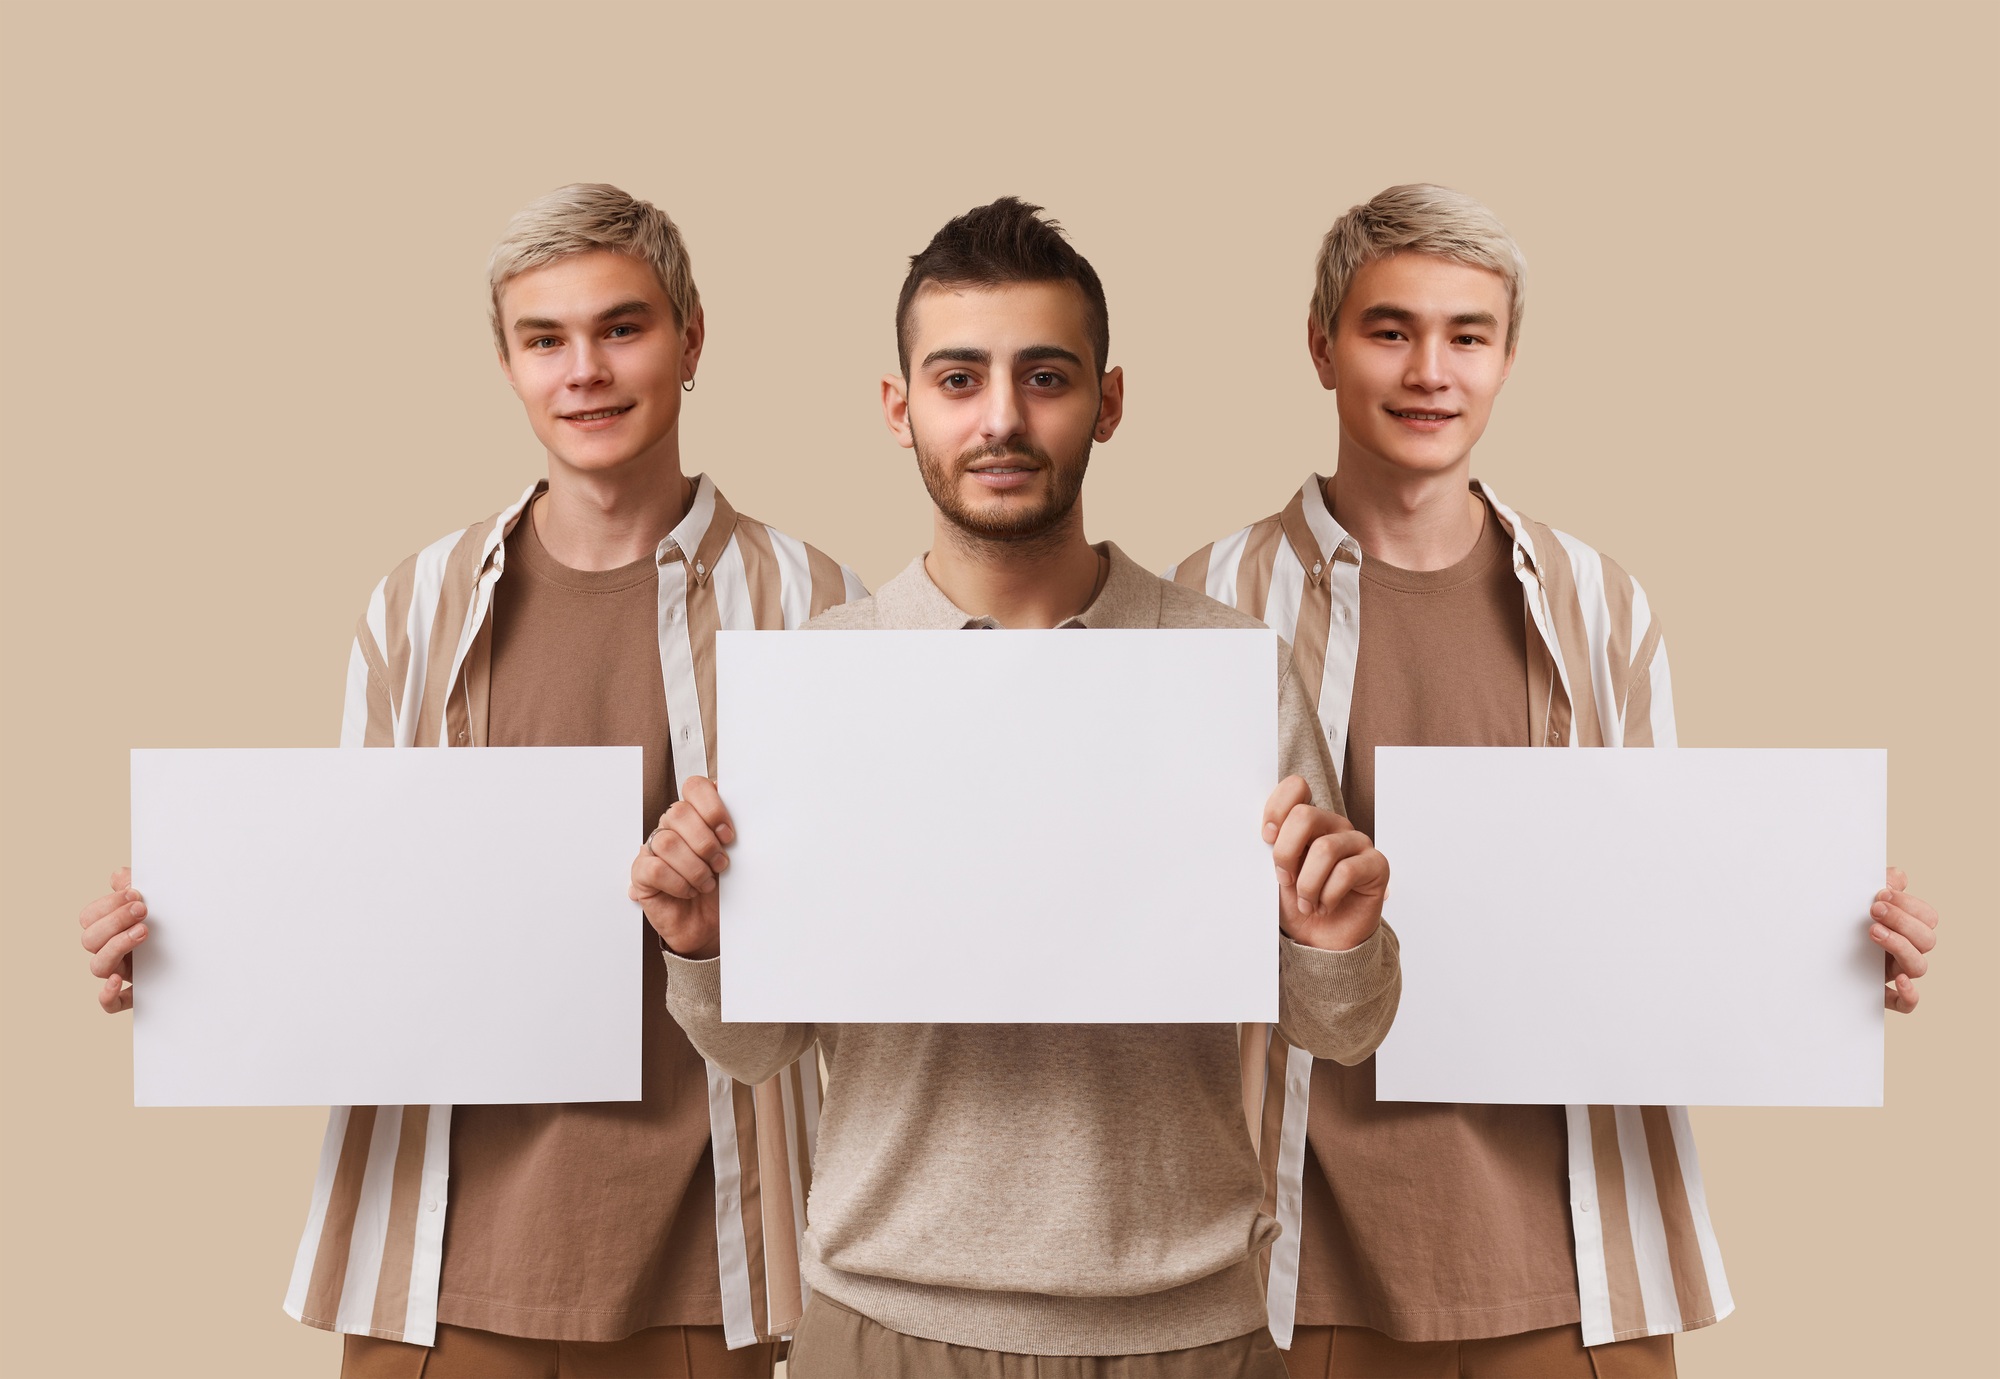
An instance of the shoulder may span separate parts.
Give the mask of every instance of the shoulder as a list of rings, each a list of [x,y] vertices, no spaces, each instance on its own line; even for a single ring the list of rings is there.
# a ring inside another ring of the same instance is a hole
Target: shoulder
[[[789,535],[770,524],[744,514],[737,514],[731,539],[742,558],[745,575],[754,586],[774,580],[784,594],[795,593],[804,602],[808,617],[866,594],[866,587],[853,570],[810,544]],[[787,615],[787,626],[803,625]]]
[[[1161,627],[1260,629],[1264,624],[1259,620],[1211,597],[1200,589],[1162,579]]]
[[[1207,590],[1216,587],[1218,580],[1231,580],[1248,554],[1258,553],[1274,558],[1282,532],[1282,513],[1271,515],[1198,548],[1163,572],[1163,578],[1187,588]]]
[[[874,596],[864,595],[829,608],[807,623],[807,630],[872,630],[880,627]]]

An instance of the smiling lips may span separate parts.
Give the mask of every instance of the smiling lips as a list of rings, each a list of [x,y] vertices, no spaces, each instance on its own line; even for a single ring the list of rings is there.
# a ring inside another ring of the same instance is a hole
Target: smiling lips
[[[617,407],[610,407],[564,414],[560,414],[561,419],[571,424],[592,429],[596,429],[613,421],[633,409],[631,404]]]
[[[1038,466],[1027,463],[1005,463],[971,467],[966,471],[979,483],[990,490],[1005,490],[1018,487],[1025,483],[1037,472]]]
[[[1438,431],[1459,414],[1453,411],[1434,409],[1408,409],[1384,408],[1389,414],[1405,425],[1420,431]]]

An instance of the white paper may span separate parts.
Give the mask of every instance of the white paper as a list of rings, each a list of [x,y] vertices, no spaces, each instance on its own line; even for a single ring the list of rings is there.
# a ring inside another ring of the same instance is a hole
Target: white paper
[[[426,1104],[637,1100],[640,1096],[644,918],[625,893],[642,834],[642,753],[639,747],[448,749],[133,750],[132,757],[132,867],[153,931],[134,956],[134,1085],[136,1105]]]
[[[884,631],[718,634],[718,734],[725,744],[719,788],[740,829],[720,891],[724,1019],[850,1022],[1220,1022],[1275,1019],[1278,999],[1277,883],[1261,830],[1262,807],[1276,784],[1276,644],[1269,630],[1059,630],[1047,631]]]
[[[1377,842],[1393,869],[1386,914],[1401,938],[1404,986],[1400,1010],[1378,1054],[1378,1100],[1546,1104],[1879,1106],[1883,1095],[1883,954],[1868,938],[1869,908],[1884,879],[1887,756],[1882,750],[1557,750],[1383,747],[1377,749]]]

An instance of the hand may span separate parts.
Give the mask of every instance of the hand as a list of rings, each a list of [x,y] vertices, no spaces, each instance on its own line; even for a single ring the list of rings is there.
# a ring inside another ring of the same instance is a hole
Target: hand
[[[139,891],[130,888],[131,870],[127,867],[115,871],[110,878],[111,893],[92,902],[79,913],[83,947],[92,955],[88,964],[93,975],[103,980],[96,997],[105,1013],[116,1013],[132,1008],[131,953],[149,935],[149,926],[144,922],[148,909]]]
[[[724,848],[735,841],[733,822],[712,781],[702,776],[690,776],[682,784],[682,797],[666,810],[632,866],[630,897],[641,904],[647,918],[670,950],[686,958],[705,959],[719,956],[718,878],[730,865]]]
[[[1940,917],[1932,907],[1906,891],[1907,877],[1899,868],[1887,869],[1887,885],[1875,897],[1871,907],[1870,939],[1885,950],[1885,1007],[1899,1013],[1912,1013],[1920,1000],[1914,982],[1928,971],[1927,956],[1936,945],[1935,931]]]
[[[1337,951],[1351,949],[1368,939],[1378,928],[1389,878],[1389,864],[1368,838],[1342,816],[1311,806],[1309,786],[1295,775],[1281,782],[1268,800],[1264,812],[1263,839],[1271,845],[1280,884],[1280,930],[1299,944]]]

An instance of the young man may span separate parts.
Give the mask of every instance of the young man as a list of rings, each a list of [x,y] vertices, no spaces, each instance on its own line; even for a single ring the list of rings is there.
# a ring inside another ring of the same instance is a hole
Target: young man
[[[1376,745],[1674,746],[1670,681],[1660,625],[1640,587],[1607,556],[1514,512],[1470,476],[1471,454],[1513,361],[1521,321],[1523,259],[1488,209],[1439,186],[1401,186],[1349,211],[1324,237],[1307,345],[1324,387],[1336,391],[1340,433],[1336,474],[1310,477],[1284,510],[1189,556],[1169,576],[1264,620],[1293,643],[1356,826],[1372,832]],[[1260,1103],[1266,1193],[1286,1227],[1268,1263],[1269,1311],[1293,1376],[1672,1375],[1672,1333],[1715,1322],[1732,1308],[1684,1108],[1378,1104],[1373,1058],[1350,1067],[1315,1059],[1280,1032],[1246,1028],[1247,1100]],[[1874,902],[1871,936],[1889,955],[1891,1009],[1912,1010],[1937,916],[1894,873]]]
[[[854,576],[819,552],[733,511],[709,477],[683,475],[678,432],[683,390],[693,390],[705,323],[681,234],[663,212],[608,185],[569,185],[516,215],[490,260],[492,324],[501,368],[547,453],[548,475],[498,514],[430,545],[391,572],[374,590],[349,658],[342,746],[642,745],[646,790],[639,834],[667,808],[679,777],[715,771],[713,635],[718,628],[792,628],[862,590]],[[645,968],[643,1099],[637,1103],[335,1108],[285,1308],[306,1323],[346,1333],[343,1376],[769,1375],[777,1337],[801,1316],[795,1256],[819,1094],[816,1066],[773,1063],[752,1088],[705,1064],[666,1012],[658,941],[643,923],[632,934]],[[105,1010],[130,1007],[130,953],[146,937],[145,904],[123,872],[81,918]],[[786,1125],[803,1127],[791,1162]]]
[[[753,1082],[821,1046],[830,1076],[802,1269],[814,1295],[791,1352],[795,1379],[903,1375],[1283,1375],[1264,1318],[1256,1255],[1272,1234],[1244,1121],[1235,1033],[1229,1026],[726,1025],[720,1017],[716,884],[736,829],[713,784],[692,779],[633,867],[634,891],[669,947],[668,1005],[706,1055]],[[1113,545],[1086,542],[1079,498],[1092,443],[1111,439],[1121,417],[1122,372],[1106,367],[1109,325],[1098,276],[1036,208],[1007,198],[950,221],[911,263],[897,312],[901,372],[881,384],[888,427],[915,456],[935,507],[933,547],[878,593],[815,621],[818,628],[1241,627],[1253,621],[1141,570]],[[1341,816],[1329,758],[1284,649],[1279,670],[1281,782],[1261,821],[1280,874],[1281,1025],[1288,1039],[1340,1063],[1366,1057],[1387,1027],[1401,989],[1395,939],[1379,918],[1388,867]],[[967,719],[972,751],[1033,734],[1029,721]]]

